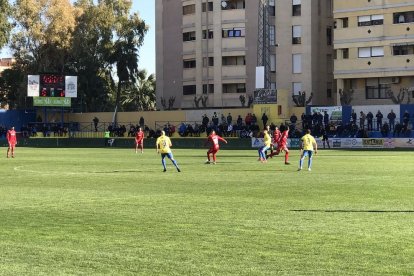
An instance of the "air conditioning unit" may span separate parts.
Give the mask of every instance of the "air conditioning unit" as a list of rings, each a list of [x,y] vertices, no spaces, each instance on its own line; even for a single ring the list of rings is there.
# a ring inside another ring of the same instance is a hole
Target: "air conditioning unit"
[[[391,81],[393,84],[397,84],[400,83],[400,77],[393,77],[392,76]]]

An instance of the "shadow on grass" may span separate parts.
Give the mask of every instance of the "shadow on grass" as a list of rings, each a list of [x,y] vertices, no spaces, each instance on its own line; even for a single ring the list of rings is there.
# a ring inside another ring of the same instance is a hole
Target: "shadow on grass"
[[[290,210],[288,211],[295,212],[306,212],[333,213],[414,213],[414,210],[341,210],[343,209],[335,210],[327,210],[309,209],[310,210],[302,209],[298,209],[296,210]]]

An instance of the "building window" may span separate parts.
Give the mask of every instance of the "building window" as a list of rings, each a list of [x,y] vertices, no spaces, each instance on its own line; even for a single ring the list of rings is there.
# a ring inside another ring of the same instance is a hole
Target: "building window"
[[[301,0],[293,0],[292,3],[292,16],[301,16]]]
[[[184,69],[195,68],[196,66],[196,60],[194,59],[190,59],[188,60],[184,60],[183,63],[183,67]]]
[[[270,45],[274,46],[275,45],[276,45],[275,31],[275,27],[274,25],[270,25],[269,28],[269,41]]]
[[[196,94],[196,85],[187,85],[183,86],[183,95],[192,95]]]
[[[186,15],[195,14],[195,4],[193,4],[189,5],[183,6],[183,15]]]
[[[214,57],[208,57],[208,66],[214,66]],[[207,67],[207,57],[204,57],[203,60],[203,67]]]
[[[213,2],[208,2],[208,7],[208,11],[213,11]],[[207,3],[202,3],[202,12],[206,12],[207,8],[206,10],[206,5]]]
[[[364,47],[358,48],[358,57],[361,58],[377,57],[381,57],[384,56],[384,47],[382,46],[378,46],[374,47]]]
[[[327,98],[332,98],[332,82],[328,82],[327,85]]]
[[[195,31],[191,32],[187,32],[183,33],[183,39],[184,43],[186,41],[195,41],[196,39],[196,35]]]
[[[302,73],[302,58],[301,60],[302,55],[300,54],[293,54],[292,57],[292,63],[293,73]]]
[[[269,0],[269,7],[268,5],[269,15],[271,16],[275,16],[275,0]]]
[[[246,91],[246,87],[245,83],[238,83],[236,84],[223,84],[223,93],[245,93]]]
[[[347,18],[343,18],[341,19],[342,23],[342,28],[348,28],[349,24],[349,19]]]
[[[292,26],[292,44],[301,44],[301,26],[299,25],[295,26]]]
[[[367,16],[359,16],[358,19],[358,26],[364,26],[379,25],[383,25],[384,17],[384,15],[369,15]]]
[[[211,39],[213,39],[214,35],[214,34],[213,30],[208,30],[208,33],[207,30],[203,30],[202,33],[203,40],[204,39],[208,39],[206,38]]]
[[[302,83],[298,82],[294,82],[293,84],[292,82],[292,90],[294,95],[298,95],[300,91],[301,93],[302,89]]]
[[[242,9],[245,9],[245,0],[234,0],[230,1],[226,0],[227,1],[222,1],[222,10]]]
[[[276,56],[275,54],[271,54],[270,57],[270,71],[272,72],[276,72]]]
[[[394,56],[399,55],[414,55],[414,44],[405,44],[403,45],[396,45],[392,46]]]
[[[206,83],[205,85],[204,83],[203,86],[203,94],[209,94],[207,93],[211,94],[214,93],[214,84],[208,84],[208,87]],[[207,87],[208,89],[208,90],[207,92]]]
[[[342,50],[342,59],[349,59],[349,48],[345,48],[343,49]]]
[[[231,66],[246,65],[246,63],[245,56],[223,56],[222,59],[222,65],[225,66]]]
[[[393,23],[396,24],[409,23],[414,22],[414,11],[406,11],[408,12],[404,12],[394,13],[393,16]]]
[[[326,30],[327,40],[327,45],[332,45],[332,27],[329,26]]]
[[[245,28],[234,28],[230,29],[223,29],[222,32],[222,37],[225,38],[241,37],[245,37]]]
[[[388,99],[387,92],[392,87],[387,79],[388,78],[383,79],[379,78],[368,78],[370,79],[366,79],[366,99]]]

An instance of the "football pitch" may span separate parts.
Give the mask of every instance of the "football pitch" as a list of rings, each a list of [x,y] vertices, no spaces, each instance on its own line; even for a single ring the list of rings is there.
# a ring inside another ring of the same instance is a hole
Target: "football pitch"
[[[414,268],[414,160],[412,151],[351,151],[321,150],[314,160],[312,171],[297,171],[299,150],[291,150],[290,165],[284,165],[282,156],[275,157],[266,164],[257,163],[257,150],[221,150],[218,154],[218,165],[204,165],[206,149],[173,149],[174,155],[182,170],[179,174],[167,159],[167,172],[163,173],[160,158],[153,148],[145,150],[144,154],[135,154],[134,149],[68,149],[16,148],[16,158],[5,159],[6,149],[2,147],[0,191],[0,274],[5,275],[227,275],[412,275]]]

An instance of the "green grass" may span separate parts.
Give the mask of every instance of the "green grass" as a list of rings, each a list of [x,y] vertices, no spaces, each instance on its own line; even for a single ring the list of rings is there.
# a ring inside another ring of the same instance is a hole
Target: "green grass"
[[[176,172],[168,160],[168,171],[163,174],[160,158],[153,149],[147,149],[143,155],[124,149],[51,149],[17,148],[15,159],[0,158],[0,275],[7,275],[103,275],[378,275],[412,275],[414,268],[414,216],[413,153],[388,151],[321,151],[315,158],[312,172],[304,171],[296,172],[299,151],[291,151],[291,166],[284,166],[282,157],[273,158],[266,164],[257,163],[257,150],[235,151],[223,150],[219,152],[218,165],[205,165],[205,149],[186,150],[174,149],[174,155],[182,169],[181,173]]]

